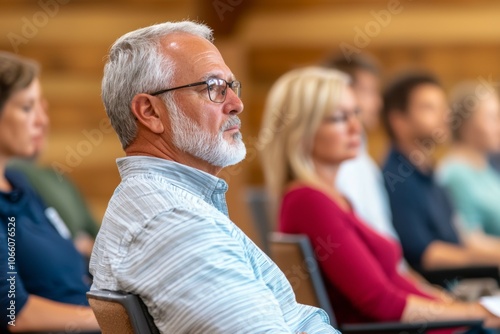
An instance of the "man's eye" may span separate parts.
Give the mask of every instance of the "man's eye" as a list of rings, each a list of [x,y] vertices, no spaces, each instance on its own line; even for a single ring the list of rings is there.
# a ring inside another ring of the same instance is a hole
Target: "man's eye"
[[[32,106],[30,105],[28,106],[23,106],[22,109],[23,111],[28,113],[29,112],[32,110]]]

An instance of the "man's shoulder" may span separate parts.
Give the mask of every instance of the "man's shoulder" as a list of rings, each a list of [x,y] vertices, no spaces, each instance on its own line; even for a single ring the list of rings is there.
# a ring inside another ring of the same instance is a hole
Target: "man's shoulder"
[[[110,201],[110,205],[114,203],[121,205],[125,204],[132,205],[141,205],[146,208],[155,203],[160,204],[165,211],[170,208],[174,208],[192,203],[199,203],[198,198],[185,189],[173,183],[167,178],[154,174],[147,174],[145,173],[124,179],[117,187]]]
[[[116,198],[116,194],[111,200],[106,211],[94,248],[93,257],[98,260],[118,268],[123,260],[130,257],[132,251],[137,256],[146,258],[159,252],[158,246],[162,249],[163,254],[175,254],[181,248],[185,254],[196,252],[195,245],[202,244],[208,247],[212,246],[216,243],[219,248],[222,239],[226,248],[239,241],[233,237],[232,225],[228,218],[217,211],[211,211],[176,196],[163,187],[154,194],[147,192],[141,196],[128,197],[124,200]],[[212,247],[212,252],[217,247]]]
[[[169,179],[153,174],[145,174],[138,176],[131,177],[122,181],[115,191],[109,202],[103,222],[103,226],[109,223],[117,224],[136,225],[138,227],[143,228],[152,221],[159,221],[171,223],[189,222],[188,226],[203,225],[211,224],[223,220],[225,224],[230,220],[214,207],[210,205],[197,195],[182,187],[169,181]]]
[[[168,207],[151,212],[151,214],[141,214],[141,207],[138,206],[132,209],[124,210],[120,212],[108,210],[104,217],[98,239],[105,238],[108,245],[115,244],[115,247],[120,247],[124,250],[133,245],[144,244],[156,239],[161,238],[162,242],[166,244],[173,243],[187,243],[191,244],[201,240],[206,243],[215,242],[225,239],[233,239],[231,225],[230,221],[217,216],[191,207],[187,207],[182,204],[176,207]]]

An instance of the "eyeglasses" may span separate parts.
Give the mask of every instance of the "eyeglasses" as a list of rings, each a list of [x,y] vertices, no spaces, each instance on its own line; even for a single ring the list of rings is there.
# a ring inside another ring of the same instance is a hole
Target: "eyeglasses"
[[[235,80],[231,82],[227,82],[226,80],[218,78],[209,78],[208,80],[204,81],[176,87],[158,91],[151,94],[149,94],[154,96],[178,89],[192,87],[202,85],[207,85],[207,89],[209,98],[212,102],[218,103],[222,103],[225,101],[227,93],[227,87],[231,88],[238,97],[242,96],[241,95],[241,85],[240,81]]]
[[[341,110],[337,113],[336,114],[325,117],[325,121],[327,122],[340,123],[345,123],[351,119],[351,117],[356,118],[360,117],[359,116],[360,112],[359,108],[354,109],[354,111],[343,111]]]

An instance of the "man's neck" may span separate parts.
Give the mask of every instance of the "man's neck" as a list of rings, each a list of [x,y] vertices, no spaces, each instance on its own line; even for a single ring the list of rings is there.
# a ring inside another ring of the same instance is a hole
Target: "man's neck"
[[[395,144],[396,149],[401,153],[420,171],[424,173],[429,173],[433,168],[433,161],[432,152],[424,148],[423,145],[419,145],[419,139],[413,139],[411,140],[401,140],[396,143]]]
[[[130,146],[125,149],[126,156],[146,156],[159,158],[171,161],[187,166],[194,168],[215,176],[220,172],[222,168],[220,167],[213,166],[208,163],[207,162],[181,151],[167,148],[161,149],[153,145],[143,145],[134,142]]]

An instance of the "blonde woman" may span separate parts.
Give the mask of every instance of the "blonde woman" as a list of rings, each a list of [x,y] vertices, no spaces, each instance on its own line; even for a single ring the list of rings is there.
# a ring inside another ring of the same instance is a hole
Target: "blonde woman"
[[[500,326],[500,320],[477,303],[463,303],[444,298],[437,294],[421,291],[413,282],[399,274],[397,266],[401,259],[401,249],[397,243],[382,236],[360,221],[345,198],[334,186],[337,172],[341,163],[356,156],[360,145],[361,126],[357,116],[356,102],[346,74],[333,70],[310,67],[292,71],[282,76],[273,86],[268,96],[260,138],[266,182],[272,197],[278,205],[278,228],[281,232],[308,235],[319,262],[333,307],[340,323],[383,321],[427,321],[461,319],[486,319],[486,326]]]

